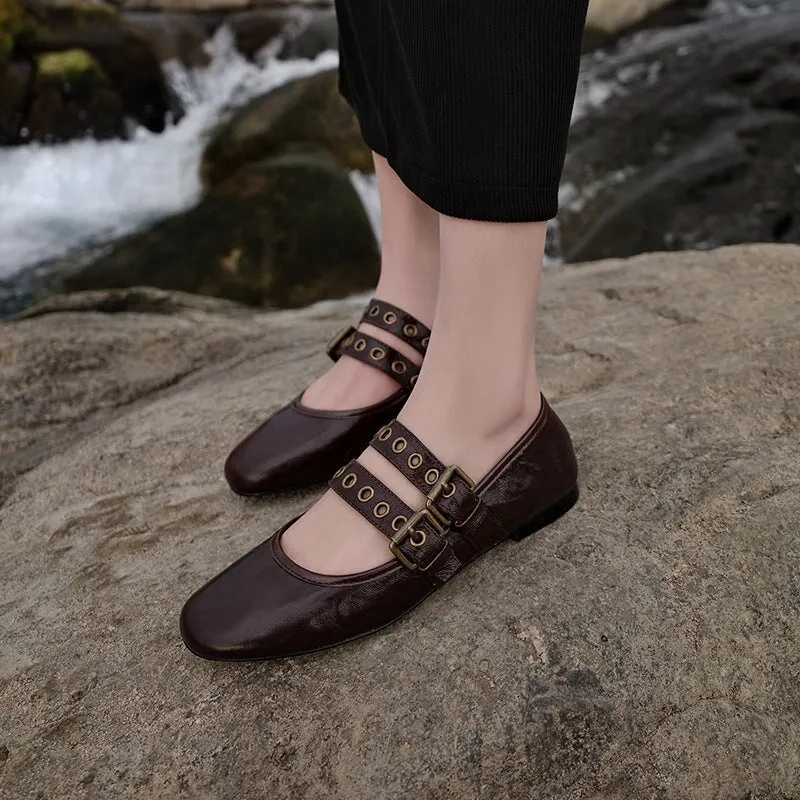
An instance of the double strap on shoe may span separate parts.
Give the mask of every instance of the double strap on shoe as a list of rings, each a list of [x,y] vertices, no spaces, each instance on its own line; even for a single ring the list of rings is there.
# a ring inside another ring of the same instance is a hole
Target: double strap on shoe
[[[327,353],[335,361],[345,354],[385,373],[406,389],[410,390],[416,382],[420,367],[395,349],[376,338],[360,331],[355,327],[349,326],[339,331],[328,344]],[[410,314],[395,306],[384,301],[372,299],[367,306],[358,325],[368,323],[389,333],[407,344],[424,357],[431,335],[430,329]]]
[[[329,487],[389,539],[389,551],[406,569],[423,574],[436,585],[444,583],[462,567],[462,561],[457,551],[474,555],[479,548],[460,529],[475,519],[494,538],[504,538],[504,532],[475,492],[475,484],[463,470],[454,465],[447,467],[407,428],[395,420],[380,430],[370,445],[392,464],[418,489],[426,495],[426,506],[415,512],[355,459],[338,471],[330,481]]]

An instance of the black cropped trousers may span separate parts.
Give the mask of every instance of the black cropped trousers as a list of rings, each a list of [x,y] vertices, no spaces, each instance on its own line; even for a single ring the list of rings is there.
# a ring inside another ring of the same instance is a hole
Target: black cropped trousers
[[[385,157],[407,187],[427,204],[441,213],[461,218],[506,222],[547,220],[557,214],[558,193],[578,75],[582,33],[589,0],[335,0],[339,31],[339,91],[355,111],[366,145]]]

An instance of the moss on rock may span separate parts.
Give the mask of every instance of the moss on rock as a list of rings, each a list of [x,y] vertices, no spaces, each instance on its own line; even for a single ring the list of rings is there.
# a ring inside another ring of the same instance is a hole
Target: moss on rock
[[[86,50],[77,48],[58,52],[41,53],[37,58],[37,79],[48,81],[76,82],[81,81],[108,84],[109,80],[107,75],[95,58]]]

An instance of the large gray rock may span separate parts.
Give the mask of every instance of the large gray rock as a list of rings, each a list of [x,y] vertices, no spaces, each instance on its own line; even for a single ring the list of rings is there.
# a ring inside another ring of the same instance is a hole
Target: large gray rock
[[[254,666],[203,663],[184,651],[177,632],[177,612],[188,593],[313,500],[313,492],[247,502],[230,495],[220,473],[225,452],[237,438],[324,368],[324,338],[354,313],[343,310],[263,314],[135,295],[131,313],[119,297],[76,302],[88,308],[101,304],[120,313],[40,311],[0,329],[2,380],[16,398],[0,419],[17,418],[16,461],[30,455],[0,511],[3,647],[0,662],[0,793],[3,797],[104,798],[445,799],[783,800],[800,797],[800,477],[800,351],[798,347],[800,247],[750,246],[704,254],[656,255],[547,274],[539,332],[544,387],[575,436],[582,469],[582,500],[566,518],[526,543],[498,547],[404,621],[379,635],[326,654]],[[20,407],[45,396],[53,410],[77,408],[76,419],[49,430]]]
[[[560,228],[564,256],[571,261],[628,256],[653,250],[678,250],[757,241],[800,242],[800,74],[800,3],[790,0],[759,16],[715,16],[701,23],[647,37],[585,67],[584,79],[598,96],[605,89],[606,101],[595,105],[583,98],[579,103],[563,177]]]

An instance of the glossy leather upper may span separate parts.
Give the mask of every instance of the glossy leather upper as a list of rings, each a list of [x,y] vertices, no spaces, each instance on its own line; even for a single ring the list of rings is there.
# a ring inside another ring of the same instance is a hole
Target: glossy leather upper
[[[331,647],[378,630],[404,615],[479,555],[528,526],[542,526],[536,521],[553,519],[552,509],[569,508],[563,502],[576,491],[577,465],[569,434],[545,400],[537,420],[504,459],[475,487],[455,474],[436,498],[436,511],[455,523],[441,528],[426,518],[412,531],[425,543],[415,552],[409,536],[400,543],[412,569],[390,553],[387,539],[387,563],[370,571],[344,576],[327,576],[311,572],[290,561],[280,545],[287,525],[204,586],[188,600],[181,615],[181,631],[188,648],[204,658],[237,660],[285,657]],[[403,527],[390,525],[394,513],[411,514],[399,499],[356,462],[350,463],[331,480],[331,487],[367,518],[378,508],[382,518],[373,521],[387,536]],[[382,440],[374,438],[405,462],[425,445],[397,453],[398,429],[407,441],[410,433],[400,427]],[[423,480],[429,465],[421,466],[416,480]],[[393,506],[384,516],[382,504]],[[428,537],[418,535],[427,529]]]
[[[337,411],[311,409],[302,404],[301,395],[279,410],[242,440],[227,457],[224,469],[226,479],[233,490],[242,495],[255,495],[303,487],[326,481],[337,468],[364,449],[375,431],[398,414],[415,383],[420,368],[399,352],[374,337],[350,327],[340,332],[329,345],[328,353],[335,361],[345,355],[392,376],[399,389],[384,401],[360,409]],[[361,319],[400,338],[424,356],[431,331],[412,315],[386,302],[373,299],[367,306]]]

